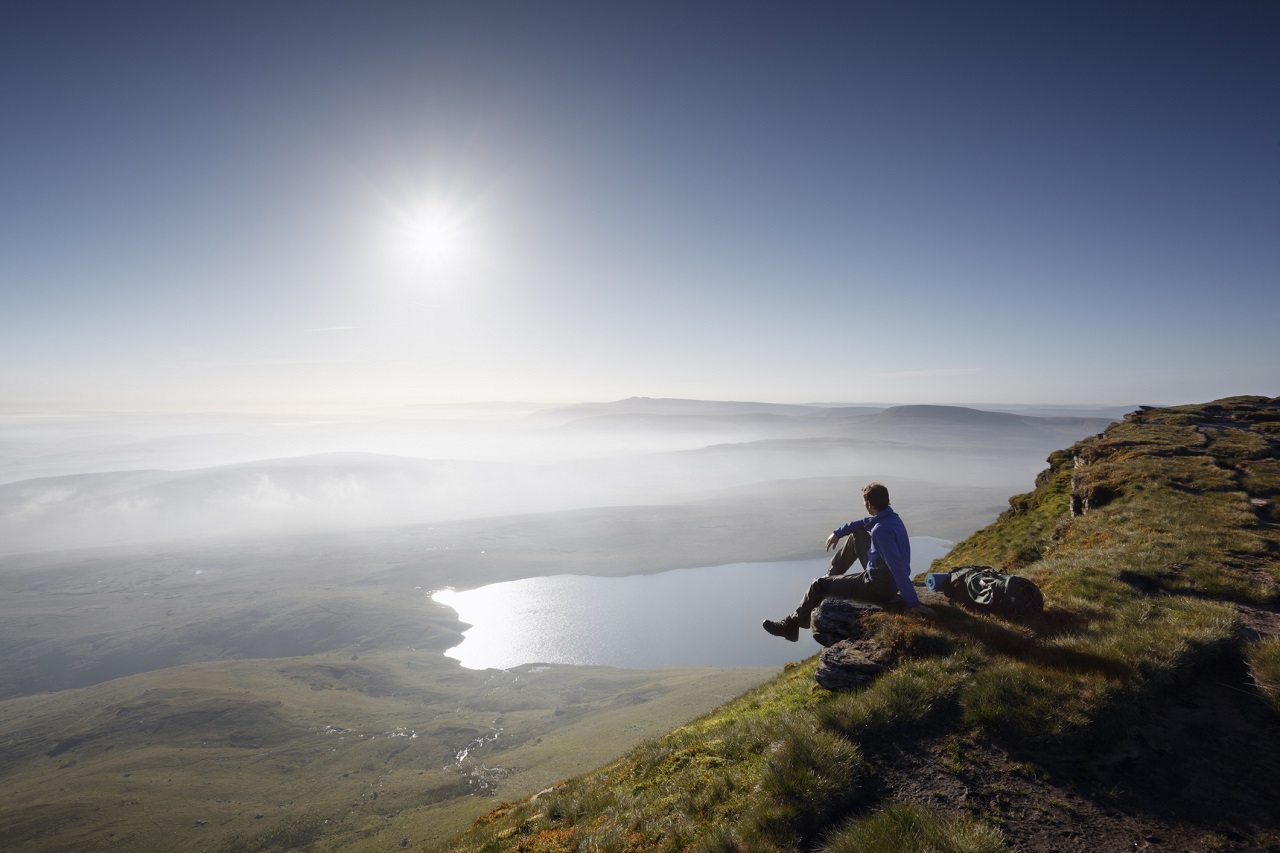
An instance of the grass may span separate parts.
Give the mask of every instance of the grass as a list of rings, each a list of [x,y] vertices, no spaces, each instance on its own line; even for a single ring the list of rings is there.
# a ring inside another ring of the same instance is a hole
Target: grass
[[[922,728],[932,720],[952,714],[957,710],[959,693],[972,665],[972,659],[964,654],[951,657],[908,661],[870,684],[865,690],[841,694],[832,694],[816,707],[815,713],[821,725],[856,740],[874,738],[897,738]]]
[[[1019,623],[942,604],[935,622],[883,613],[867,621],[869,636],[891,651],[896,664],[864,689],[834,695],[812,683],[814,661],[798,666],[703,718],[637,748],[622,760],[531,801],[503,806],[457,839],[450,850],[651,850],[996,851],[1008,849],[999,830],[963,816],[885,801],[875,783],[877,758],[891,744],[908,751],[938,742],[943,771],[966,773],[962,739],[1025,757],[1014,764],[1025,779],[1049,778],[1044,761],[1107,749],[1150,707],[1160,707],[1182,686],[1247,659],[1258,694],[1280,711],[1280,640],[1245,643],[1235,605],[1266,606],[1280,601],[1279,537],[1267,523],[1267,502],[1280,492],[1280,400],[1237,398],[1203,406],[1146,411],[1051,457],[1033,492],[1015,496],[996,522],[958,544],[934,571],[969,564],[996,565],[1034,579],[1046,594],[1045,614]]]
[[[1248,651],[1248,661],[1251,675],[1258,689],[1272,708],[1280,712],[1280,638],[1270,637],[1253,644]]]
[[[948,818],[914,807],[891,803],[887,808],[834,833],[820,849],[820,853],[880,853],[884,851],[928,851],[932,853],[1004,853],[1009,849],[999,829],[966,817]]]
[[[417,846],[439,846],[491,807],[490,790],[532,791],[616,757],[619,738],[630,737],[629,746],[686,720],[761,679],[760,671],[661,670],[639,671],[568,667],[506,673],[466,671],[435,656],[406,652],[396,655],[212,663],[131,676],[97,686],[0,702],[0,789],[7,805],[0,812],[0,846],[7,851],[65,851],[95,849],[250,851],[390,850],[407,837]],[[497,725],[503,735],[460,763],[458,749]],[[652,697],[645,703],[618,705],[617,694],[639,690]],[[577,713],[572,721],[554,715],[572,693]]]
[[[465,850],[532,850],[552,837],[567,850],[605,838],[625,839],[644,850],[731,849],[768,849],[769,845],[811,842],[838,814],[857,805],[868,777],[868,767],[855,743],[820,725],[808,707],[813,693],[813,662],[792,669],[770,685],[743,695],[713,714],[636,748],[622,760],[525,803],[501,807],[477,823],[478,834]]]

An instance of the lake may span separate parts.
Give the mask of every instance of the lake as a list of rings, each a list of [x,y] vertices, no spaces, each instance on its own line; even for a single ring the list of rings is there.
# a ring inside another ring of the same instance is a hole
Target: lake
[[[558,575],[493,584],[467,591],[440,590],[431,599],[456,611],[461,621],[470,625],[461,644],[445,652],[469,669],[506,669],[524,664],[549,663],[645,668],[684,665],[723,667],[777,666],[815,654],[821,647],[803,630],[798,644],[767,635],[759,625],[764,618],[781,618],[797,605],[811,580],[826,573],[828,558],[799,561],[744,563],[617,577]],[[912,564],[918,573],[949,550],[953,543],[930,537],[912,537]]]

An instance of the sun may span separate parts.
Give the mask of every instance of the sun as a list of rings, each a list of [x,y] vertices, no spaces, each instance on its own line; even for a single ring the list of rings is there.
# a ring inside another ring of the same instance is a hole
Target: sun
[[[442,204],[404,211],[397,217],[394,238],[396,252],[409,267],[413,274],[439,278],[459,272],[473,258],[475,247],[474,229],[464,209]]]
[[[433,266],[444,265],[457,261],[465,254],[468,242],[466,230],[460,216],[446,212],[436,212],[415,223],[411,237],[419,261]]]
[[[411,224],[407,237],[412,258],[418,267],[439,272],[454,269],[463,261],[468,253],[470,236],[461,216],[452,211],[432,211]]]

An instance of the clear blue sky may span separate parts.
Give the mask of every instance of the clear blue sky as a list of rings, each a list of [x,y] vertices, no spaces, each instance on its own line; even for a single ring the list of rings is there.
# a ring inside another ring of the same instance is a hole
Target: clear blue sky
[[[1241,393],[1280,394],[1280,7],[1276,2],[617,2],[7,2],[0,13],[0,406],[238,407],[493,400],[601,400],[637,395],[763,400],[952,403],[1182,403]]]

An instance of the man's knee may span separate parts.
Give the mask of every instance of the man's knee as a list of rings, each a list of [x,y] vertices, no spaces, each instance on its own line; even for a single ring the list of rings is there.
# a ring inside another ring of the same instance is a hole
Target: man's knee
[[[820,577],[814,579],[806,591],[801,604],[801,609],[814,607],[819,602],[827,597],[832,579],[827,577]]]
[[[847,536],[832,558],[831,563],[833,575],[841,575],[847,573],[856,563],[860,563],[864,569],[867,565],[870,543],[870,535],[865,531],[856,531]]]
[[[868,564],[871,542],[871,534],[867,531],[856,531],[851,537],[854,541],[854,549],[856,553],[856,557],[865,570]]]

